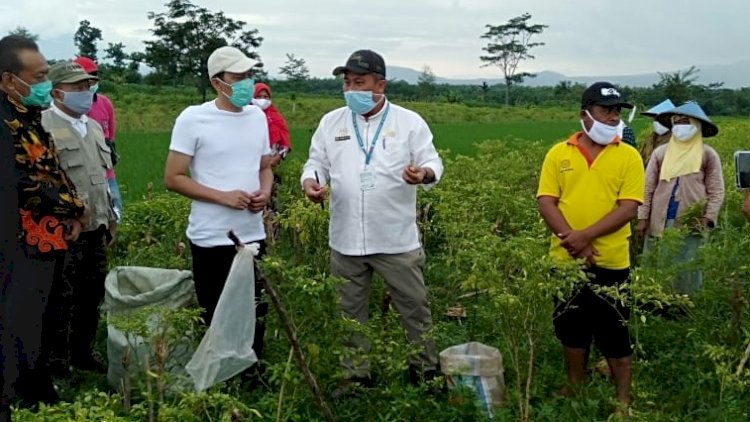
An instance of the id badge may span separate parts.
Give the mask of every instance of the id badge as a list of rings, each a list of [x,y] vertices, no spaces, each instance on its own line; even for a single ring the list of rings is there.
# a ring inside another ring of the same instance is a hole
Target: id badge
[[[360,173],[360,189],[363,191],[371,190],[375,188],[375,175],[372,171],[366,170]]]

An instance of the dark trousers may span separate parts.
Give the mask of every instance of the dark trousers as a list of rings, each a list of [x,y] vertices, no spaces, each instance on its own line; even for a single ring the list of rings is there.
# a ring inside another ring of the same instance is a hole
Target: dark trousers
[[[43,320],[54,276],[54,271],[57,263],[64,258],[61,252],[39,253],[36,248],[20,245],[14,250],[9,250],[4,258],[5,264],[0,277],[3,283],[0,293],[0,336],[2,340],[2,355],[0,361],[2,368],[2,405],[18,399],[24,404],[33,405],[40,401],[47,401],[52,385],[42,357]]]
[[[236,254],[235,246],[201,247],[190,242],[193,266],[193,276],[198,303],[204,310],[203,317],[207,325],[210,325],[233,261]],[[261,361],[264,343],[263,339],[265,331],[265,318],[268,313],[268,303],[262,302],[263,290],[263,285],[256,265],[255,273],[256,317],[255,335],[253,349]],[[260,259],[265,255],[266,249],[265,241],[255,241],[260,244],[259,254],[255,259]],[[243,318],[239,314],[237,318]]]
[[[58,265],[55,274],[55,282],[52,289],[48,311],[45,317],[45,348],[47,357],[53,365],[70,363],[78,367],[92,361],[93,343],[96,337],[100,316],[99,308],[104,296],[104,284],[107,272],[106,241],[107,230],[103,226],[96,230],[82,233],[76,242],[71,242],[63,265]]]

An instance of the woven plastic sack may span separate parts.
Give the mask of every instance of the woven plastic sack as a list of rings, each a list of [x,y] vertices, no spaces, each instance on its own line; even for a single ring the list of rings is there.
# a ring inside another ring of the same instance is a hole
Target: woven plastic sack
[[[109,322],[113,316],[130,313],[144,307],[165,307],[174,309],[188,306],[195,302],[195,290],[191,272],[187,271],[142,267],[116,267],[109,272],[105,281],[105,292],[104,307]],[[108,383],[119,392],[123,386],[122,382],[127,372],[132,376],[145,370],[142,359],[152,352],[145,341],[141,338],[127,335],[108,323],[107,331]],[[176,358],[180,358],[179,353],[185,354],[185,347],[177,347],[178,352]],[[123,364],[123,359],[127,354],[129,363],[127,370]]]
[[[493,409],[504,405],[505,391],[504,375],[501,352],[496,348],[477,342],[471,342],[450,347],[440,353],[440,360],[441,370],[446,376],[449,387],[468,387],[474,391],[480,405],[489,417],[493,417]]]
[[[211,324],[194,355],[186,367],[195,384],[196,391],[203,391],[215,384],[231,378],[245,370],[257,362],[257,357],[252,347],[254,339],[256,318],[255,305],[255,281],[254,258],[258,253],[258,244],[254,243],[241,248],[235,257],[223,290],[214,313]]]

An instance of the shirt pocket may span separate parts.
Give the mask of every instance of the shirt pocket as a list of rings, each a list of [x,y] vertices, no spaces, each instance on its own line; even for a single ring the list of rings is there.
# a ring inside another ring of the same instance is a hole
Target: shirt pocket
[[[58,153],[61,169],[68,171],[73,171],[80,167],[83,167],[85,163],[85,158],[83,155],[79,145],[69,143],[57,142],[58,149]]]
[[[406,166],[412,163],[413,158],[411,155],[407,140],[386,136],[380,138],[375,148],[374,155],[381,155],[383,163],[390,169],[402,169]]]
[[[112,152],[110,147],[103,142],[97,142],[99,155],[102,161],[104,168],[109,169],[113,167],[112,162]]]

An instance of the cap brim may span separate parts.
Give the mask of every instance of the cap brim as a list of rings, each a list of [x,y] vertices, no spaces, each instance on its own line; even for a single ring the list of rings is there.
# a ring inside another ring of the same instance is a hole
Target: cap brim
[[[612,107],[619,106],[622,108],[632,109],[633,105],[631,104],[618,99],[611,99],[609,100],[598,101],[593,104],[596,105],[607,107]]]
[[[249,58],[245,57],[229,66],[222,72],[237,73],[243,73],[248,71],[255,67],[257,63],[256,61]]]
[[[98,81],[100,79],[97,77],[92,75],[86,74],[82,75],[77,75],[73,77],[67,78],[60,81],[54,82],[59,84],[60,83],[71,84],[81,82],[81,81],[92,80]]]
[[[335,76],[348,72],[351,72],[362,75],[363,74],[374,73],[369,70],[353,66],[339,66],[334,69],[332,73]]]

